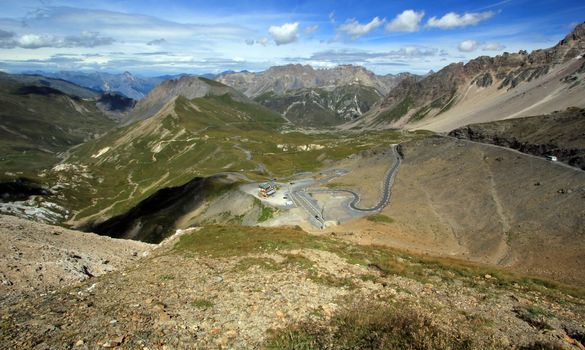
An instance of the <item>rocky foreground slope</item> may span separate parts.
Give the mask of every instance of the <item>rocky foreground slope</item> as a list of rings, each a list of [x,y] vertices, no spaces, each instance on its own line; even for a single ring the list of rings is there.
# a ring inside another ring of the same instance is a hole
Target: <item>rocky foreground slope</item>
[[[11,300],[18,300],[19,295],[29,293],[36,294],[44,292],[54,291],[64,286],[87,280],[124,267],[137,260],[154,247],[143,242],[124,240],[118,240],[93,234],[69,230],[59,227],[46,225],[5,215],[0,215],[0,279],[0,293],[4,302]]]
[[[45,349],[49,348],[82,349],[115,348],[246,349],[255,348],[288,349],[310,348],[486,349],[582,349],[585,336],[585,312],[582,292],[535,279],[517,277],[503,272],[446,260],[433,260],[386,249],[350,244],[332,237],[316,237],[294,229],[227,226],[209,226],[181,232],[145,257],[124,269],[98,277],[92,277],[79,284],[50,292],[24,296],[20,299],[0,297],[1,317],[0,340],[7,349]],[[10,230],[14,238],[20,237],[26,230]]]

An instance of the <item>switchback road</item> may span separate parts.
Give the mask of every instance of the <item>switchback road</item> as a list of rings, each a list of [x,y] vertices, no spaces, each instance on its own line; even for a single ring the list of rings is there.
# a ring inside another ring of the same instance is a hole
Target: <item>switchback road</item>
[[[359,194],[351,190],[345,189],[311,189],[310,192],[331,193],[346,193],[352,195],[353,199],[348,204],[349,209],[356,212],[363,213],[377,212],[384,208],[390,201],[392,186],[398,169],[401,163],[401,158],[397,149],[397,145],[393,145],[392,150],[393,162],[386,174],[382,186],[382,195],[379,202],[374,207],[364,208],[358,206],[361,199]],[[289,187],[289,192],[296,205],[302,208],[309,214],[310,220],[315,226],[322,228],[325,222],[322,209],[319,205],[307,192],[307,188],[316,182],[309,180],[303,180],[296,183],[292,183]],[[336,177],[343,175],[348,172],[338,168],[335,175],[326,179],[331,180]]]
[[[397,150],[397,145],[392,145],[392,151],[394,158],[393,164],[386,174],[383,185],[382,196],[379,202],[375,206],[368,208],[360,208],[358,205],[361,199],[358,193],[351,190],[345,189],[323,190],[318,190],[319,192],[340,193],[350,193],[355,198],[349,203],[349,207],[353,210],[361,212],[376,212],[384,208],[389,203],[391,195],[391,190],[394,180],[396,174],[401,162],[401,158]]]

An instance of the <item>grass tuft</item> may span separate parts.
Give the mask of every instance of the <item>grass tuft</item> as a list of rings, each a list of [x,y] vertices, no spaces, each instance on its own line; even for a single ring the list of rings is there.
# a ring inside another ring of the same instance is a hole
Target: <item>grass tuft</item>
[[[201,310],[205,310],[213,307],[214,305],[214,303],[213,302],[206,299],[195,299],[195,300],[191,302],[191,305],[196,308]]]
[[[407,350],[446,349],[485,349],[496,348],[488,341],[484,341],[460,331],[449,331],[440,327],[431,317],[407,305],[401,305],[397,306],[370,302],[355,302],[345,307],[333,316],[328,324],[324,324],[318,321],[309,321],[294,325],[284,329],[275,331],[269,335],[265,347],[269,349],[401,349]]]
[[[393,219],[390,217],[383,214],[376,214],[367,217],[367,220],[372,222],[389,224],[394,223],[394,219]]]

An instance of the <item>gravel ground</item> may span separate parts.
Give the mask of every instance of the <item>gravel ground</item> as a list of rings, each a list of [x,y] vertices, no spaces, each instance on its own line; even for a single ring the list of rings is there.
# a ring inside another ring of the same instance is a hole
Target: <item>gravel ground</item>
[[[326,323],[349,298],[394,303],[406,303],[432,317],[442,327],[453,330],[463,328],[478,331],[477,336],[488,338],[504,349],[541,340],[554,343],[567,349],[583,349],[577,339],[585,334],[584,327],[583,301],[567,295],[552,297],[517,285],[501,288],[496,277],[488,275],[461,276],[430,270],[424,280],[409,278],[397,273],[385,273],[375,266],[357,265],[332,251],[311,249],[262,249],[251,252],[243,251],[235,256],[216,257],[200,252],[176,252],[174,239],[169,239],[149,255],[122,269],[47,293],[23,296],[17,300],[2,299],[0,341],[6,349],[88,349],[111,348],[146,349],[260,349],[269,331],[278,330],[308,319]],[[417,268],[418,263],[408,257],[394,256],[395,264],[408,268]],[[526,315],[530,310],[542,310],[537,316]],[[195,229],[181,233],[187,235],[194,234]],[[346,251],[358,249],[348,244]],[[285,263],[292,258],[298,263]]]

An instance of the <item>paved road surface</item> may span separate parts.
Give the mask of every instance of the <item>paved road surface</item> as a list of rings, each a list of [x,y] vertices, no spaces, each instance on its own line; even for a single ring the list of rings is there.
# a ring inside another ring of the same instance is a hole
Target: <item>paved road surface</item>
[[[401,163],[401,158],[397,150],[397,146],[393,144],[392,149],[394,160],[392,167],[388,171],[385,177],[383,185],[382,196],[379,202],[375,206],[368,208],[361,208],[357,206],[361,200],[360,196],[356,192],[349,190],[344,189],[330,190],[325,190],[328,192],[342,192],[351,194],[355,198],[349,203],[349,207],[353,210],[363,212],[376,212],[384,208],[389,203],[391,195],[391,190],[394,180],[396,174],[399,167]]]
[[[311,192],[344,193],[350,193],[354,198],[348,205],[349,209],[360,213],[377,212],[386,206],[390,201],[392,185],[401,161],[400,155],[398,153],[396,145],[392,145],[392,153],[394,160],[392,165],[385,176],[382,188],[382,195],[380,200],[375,206],[368,208],[357,207],[361,199],[358,193],[350,190],[338,189],[312,189]],[[289,191],[291,198],[297,206],[302,207],[309,215],[313,224],[318,227],[322,228],[326,219],[323,216],[322,209],[316,201],[312,197],[307,194],[307,188],[316,182],[313,180],[302,180],[289,185]],[[348,172],[342,169],[338,169],[333,176],[328,177],[327,180],[343,175]]]

